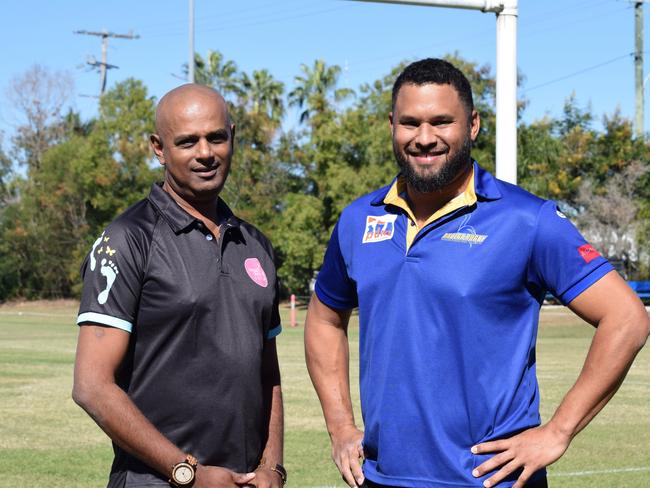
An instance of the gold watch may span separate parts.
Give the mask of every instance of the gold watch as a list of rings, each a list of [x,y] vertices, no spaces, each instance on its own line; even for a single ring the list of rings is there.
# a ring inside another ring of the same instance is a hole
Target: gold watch
[[[193,456],[188,454],[184,461],[178,463],[172,466],[171,478],[168,481],[171,485],[178,488],[191,487],[195,481],[196,471],[198,464],[198,460]]]

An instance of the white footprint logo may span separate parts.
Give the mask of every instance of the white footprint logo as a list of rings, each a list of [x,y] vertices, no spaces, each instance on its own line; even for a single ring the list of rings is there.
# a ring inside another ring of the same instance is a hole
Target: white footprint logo
[[[111,260],[107,261],[104,257],[101,261],[100,273],[107,279],[106,288],[97,296],[97,300],[101,305],[105,304],[108,298],[108,295],[119,272],[117,266]]]
[[[96,266],[96,259],[94,255],[96,249],[102,241],[102,240],[105,233],[104,231],[99,238],[94,242],[90,255],[90,267],[91,271],[94,271]]]

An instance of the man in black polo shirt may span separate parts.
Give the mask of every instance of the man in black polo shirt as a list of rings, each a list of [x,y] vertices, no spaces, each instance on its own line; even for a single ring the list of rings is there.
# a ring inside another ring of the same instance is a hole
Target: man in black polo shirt
[[[150,137],[155,154],[166,171],[163,185],[154,184],[149,196],[115,219],[95,242],[82,267],[84,285],[78,320],[80,327],[75,370],[73,397],[113,440],[115,455],[108,486],[112,488],[156,486],[233,487],[238,486],[281,487],[287,477],[282,464],[283,442],[283,412],[275,337],[281,331],[276,274],[271,244],[256,228],[238,219],[218,196],[229,173],[235,130],[222,97],[211,88],[189,84],[171,91],[161,99],[156,112],[156,133]]]

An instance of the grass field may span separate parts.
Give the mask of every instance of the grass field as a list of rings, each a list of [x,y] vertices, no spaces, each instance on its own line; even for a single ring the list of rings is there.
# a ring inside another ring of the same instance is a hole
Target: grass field
[[[77,330],[75,324],[76,302],[37,302],[0,306],[0,488],[81,488],[105,486],[112,455],[109,441],[94,423],[71,400],[72,373]],[[584,432],[577,437],[564,457],[549,469],[551,487],[650,487],[650,348],[641,353],[618,394]],[[288,328],[288,310],[283,310],[285,328],[278,341],[283,380],[286,422],[285,464],[289,473],[289,488],[344,487],[329,457],[329,442],[317,399],[307,375],[302,344],[303,328]],[[538,368],[542,397],[542,418],[548,419],[566,391],[576,378],[593,333],[591,328],[560,307],[543,310],[538,351]],[[356,364],[357,335],[354,321],[350,334],[353,365]],[[358,407],[357,374],[353,366],[354,401]],[[304,310],[298,313],[299,324],[304,318]]]

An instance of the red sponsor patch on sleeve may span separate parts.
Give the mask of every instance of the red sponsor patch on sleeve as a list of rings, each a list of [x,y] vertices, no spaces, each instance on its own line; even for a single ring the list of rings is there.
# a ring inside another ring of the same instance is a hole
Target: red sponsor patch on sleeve
[[[589,263],[595,259],[601,256],[599,252],[594,249],[592,245],[588,244],[583,245],[578,247],[578,251],[580,255],[586,263]]]

